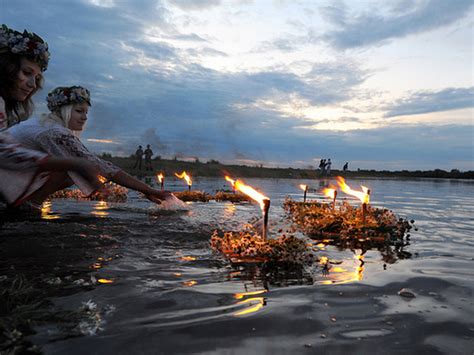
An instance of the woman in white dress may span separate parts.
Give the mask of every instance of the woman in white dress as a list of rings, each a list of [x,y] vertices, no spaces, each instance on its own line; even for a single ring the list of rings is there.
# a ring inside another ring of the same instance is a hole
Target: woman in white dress
[[[13,140],[4,131],[8,128],[28,118],[33,110],[32,96],[42,87],[43,73],[47,68],[49,58],[48,45],[38,35],[25,31],[19,32],[2,25],[0,29],[0,173],[4,179],[0,183],[0,194],[11,206],[16,206],[27,200],[48,177],[47,171],[76,171],[92,189],[99,189],[101,185],[98,179],[96,170],[93,165],[82,159],[73,159],[55,158],[45,153],[25,148]],[[13,180],[16,184],[10,184]]]
[[[98,157],[87,149],[78,137],[84,128],[91,103],[89,90],[79,86],[57,87],[48,94],[47,102],[50,113],[42,115],[39,119],[34,118],[10,129],[9,132],[13,138],[27,148],[45,152],[55,157],[85,159],[94,165],[103,177],[118,184],[143,193],[150,200],[159,204],[163,199],[174,198],[170,192],[157,190],[131,176],[115,165]],[[77,173],[73,172],[55,173],[52,177],[33,197],[35,203],[41,202],[54,192],[65,187],[76,184],[86,196],[92,192],[89,187]]]

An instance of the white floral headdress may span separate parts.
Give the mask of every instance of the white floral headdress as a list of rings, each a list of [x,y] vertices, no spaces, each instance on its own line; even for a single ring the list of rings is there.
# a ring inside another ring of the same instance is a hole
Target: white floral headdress
[[[50,55],[47,43],[40,37],[37,34],[28,32],[26,30],[22,33],[10,28],[4,24],[0,28],[0,52],[9,52],[27,57],[40,65],[42,71],[46,71]]]
[[[80,86],[74,86],[70,87],[58,87],[54,89],[48,94],[47,99],[47,106],[50,111],[54,111],[61,106],[65,105],[81,103],[85,102],[91,105],[90,94],[89,90]]]

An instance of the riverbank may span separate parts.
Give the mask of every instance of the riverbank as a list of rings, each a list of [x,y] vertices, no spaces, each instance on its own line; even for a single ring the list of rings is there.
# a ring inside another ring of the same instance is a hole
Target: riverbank
[[[119,157],[103,156],[103,158],[112,162],[124,170],[133,175],[143,176],[154,175],[158,172],[163,172],[165,176],[172,176],[175,172],[188,171],[192,176],[211,177],[219,177],[225,174],[237,177],[248,178],[272,178],[305,179],[317,179],[322,177],[319,171],[314,169],[286,168],[273,168],[261,166],[233,165],[228,165],[215,161],[204,162],[196,161],[192,162],[172,159],[156,159],[152,161],[153,170],[146,171],[143,162],[142,170],[133,168],[134,163],[134,159],[130,158]],[[401,170],[402,171],[372,170],[358,170],[354,171],[349,171],[331,170],[330,176],[337,176],[339,175],[350,178],[382,178],[386,177],[399,178],[438,178],[461,179],[474,179],[474,171],[470,171],[462,172],[456,169],[449,171],[438,169],[426,171],[419,170],[415,171]]]

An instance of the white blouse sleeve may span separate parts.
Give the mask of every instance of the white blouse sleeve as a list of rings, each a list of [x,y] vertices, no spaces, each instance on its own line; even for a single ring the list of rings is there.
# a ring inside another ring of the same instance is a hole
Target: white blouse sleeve
[[[28,170],[37,168],[40,163],[48,158],[48,154],[28,149],[15,142],[7,135],[3,133],[0,133],[0,168],[11,170]]]
[[[43,132],[37,136],[36,140],[43,150],[53,156],[67,158],[80,158],[85,159],[94,164],[103,176],[110,179],[120,171],[121,169],[113,164],[98,157],[87,149],[79,139],[71,133],[65,130],[56,128],[52,128]]]

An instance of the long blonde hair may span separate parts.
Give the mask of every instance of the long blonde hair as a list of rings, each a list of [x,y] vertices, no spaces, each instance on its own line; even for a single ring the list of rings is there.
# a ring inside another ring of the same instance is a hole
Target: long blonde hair
[[[67,105],[64,105],[53,111],[48,114],[42,114],[40,120],[40,124],[44,126],[55,123],[60,125],[68,129],[69,129],[69,122],[71,118],[71,114],[75,104],[71,104]],[[75,136],[80,137],[82,131],[78,131],[70,130]]]

